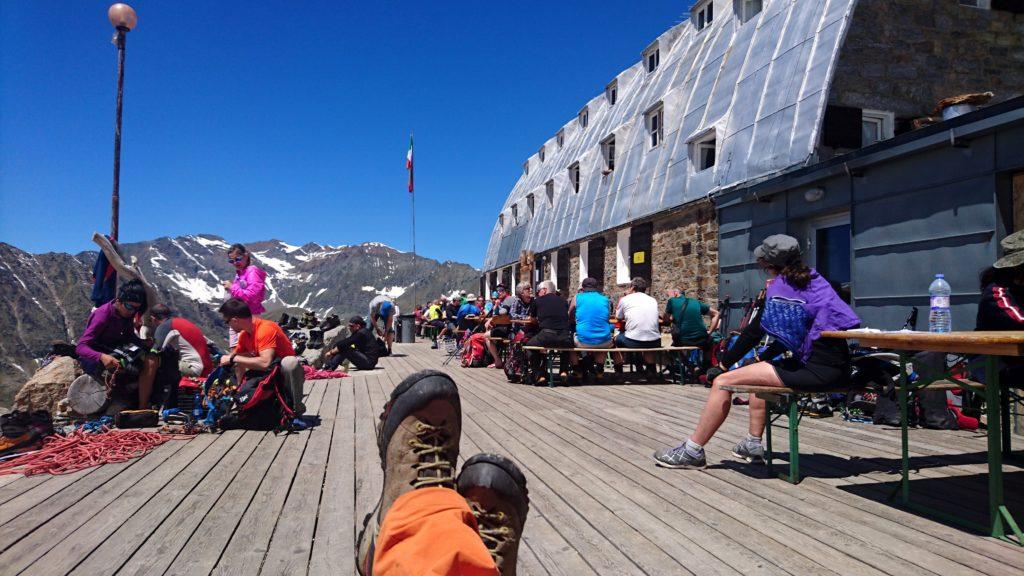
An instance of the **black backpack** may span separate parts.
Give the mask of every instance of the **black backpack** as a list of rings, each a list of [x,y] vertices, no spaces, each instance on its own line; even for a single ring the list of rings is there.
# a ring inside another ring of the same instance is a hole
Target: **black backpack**
[[[217,428],[223,430],[238,429],[267,431],[290,430],[292,421],[295,417],[291,392],[284,383],[279,361],[274,361],[267,371],[250,371],[246,373],[245,378],[234,395],[232,408],[217,421]]]

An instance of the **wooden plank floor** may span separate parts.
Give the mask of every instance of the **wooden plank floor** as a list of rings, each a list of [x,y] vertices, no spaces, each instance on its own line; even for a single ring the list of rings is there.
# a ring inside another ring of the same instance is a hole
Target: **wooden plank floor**
[[[803,421],[801,439],[804,482],[794,487],[730,458],[731,444],[746,431],[746,408],[738,408],[708,448],[709,468],[701,472],[655,468],[649,454],[656,448],[679,442],[695,425],[706,394],[705,388],[670,385],[616,385],[546,389],[508,384],[500,371],[446,367],[459,385],[464,413],[462,459],[484,450],[510,455],[526,472],[532,504],[519,557],[521,574],[865,574],[1019,574],[1024,562],[1023,549],[895,508],[886,498],[898,478],[899,430],[847,423],[838,418]],[[379,495],[382,478],[373,426],[390,391],[408,374],[424,368],[441,368],[442,355],[422,343],[396,346],[396,356],[384,359],[376,371],[354,372],[352,378],[309,382],[306,406],[324,420],[314,431],[288,435],[236,431],[167,443],[143,458],[56,477],[0,478],[0,574],[352,574],[358,526]],[[922,501],[982,522],[986,487],[984,437],[974,432],[912,430],[913,490]],[[1006,492],[1018,520],[1024,517],[1024,469],[1007,466]],[[787,449],[780,428],[778,450]]]

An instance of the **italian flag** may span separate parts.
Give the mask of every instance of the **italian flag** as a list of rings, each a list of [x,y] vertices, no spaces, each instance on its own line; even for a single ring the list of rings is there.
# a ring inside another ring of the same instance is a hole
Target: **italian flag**
[[[409,172],[408,189],[409,193],[413,193],[414,189],[413,153],[413,137],[410,133],[410,141],[407,156],[406,168]]]

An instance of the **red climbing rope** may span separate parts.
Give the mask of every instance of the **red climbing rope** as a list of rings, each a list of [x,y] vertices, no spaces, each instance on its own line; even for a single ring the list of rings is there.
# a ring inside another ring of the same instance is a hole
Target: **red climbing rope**
[[[101,432],[91,433],[81,430],[77,430],[65,436],[54,435],[45,439],[43,446],[40,450],[0,463],[0,475],[11,474],[21,474],[28,476],[42,473],[57,474],[66,474],[101,464],[127,461],[144,455],[157,446],[175,438],[171,435],[135,430],[113,430],[103,427]]]

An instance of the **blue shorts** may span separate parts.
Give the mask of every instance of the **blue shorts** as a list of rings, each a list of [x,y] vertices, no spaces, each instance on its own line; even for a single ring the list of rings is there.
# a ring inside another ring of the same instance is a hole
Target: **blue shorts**
[[[384,302],[380,304],[379,313],[379,318],[387,318],[391,316],[393,312],[393,304],[390,302]]]

